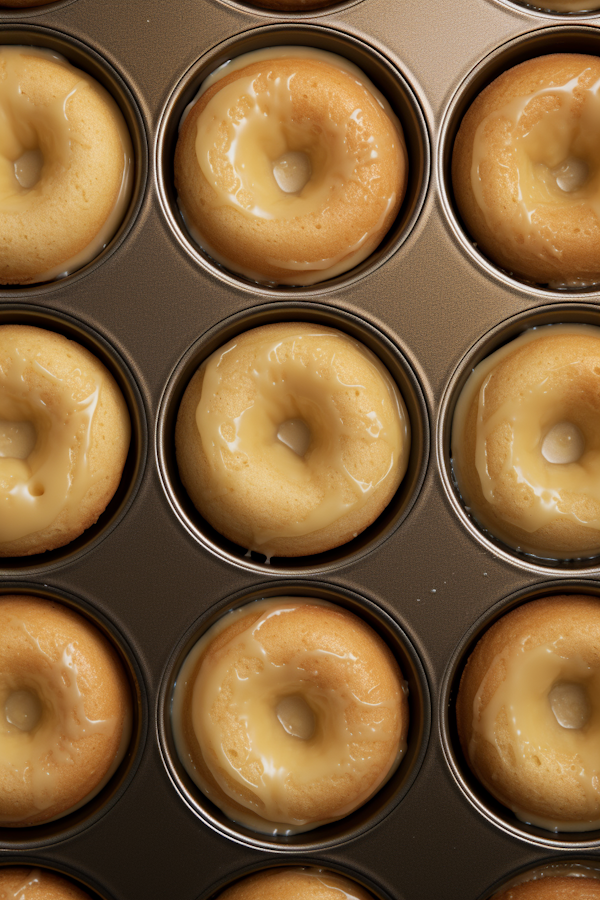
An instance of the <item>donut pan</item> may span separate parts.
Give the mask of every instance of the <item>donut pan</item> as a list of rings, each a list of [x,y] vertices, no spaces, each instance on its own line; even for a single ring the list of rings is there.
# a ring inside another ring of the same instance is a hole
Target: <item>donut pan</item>
[[[452,723],[459,668],[480,630],[502,612],[528,598],[559,592],[600,594],[600,559],[559,566],[512,552],[478,529],[463,508],[452,479],[449,461],[449,423],[458,392],[473,364],[532,324],[579,321],[600,324],[600,291],[566,293],[522,283],[485,260],[463,230],[448,183],[452,143],[462,114],[473,96],[503,69],[541,53],[572,50],[600,55],[600,12],[561,16],[512,0],[350,0],[318,12],[277,15],[238,0],[64,0],[27,10],[7,10],[0,2],[0,42],[50,46],[99,78],[120,104],[132,133],[136,159],[135,191],[123,227],[99,258],[61,282],[24,288],[0,288],[0,321],[43,324],[78,340],[102,357],[123,388],[132,414],[134,439],[121,489],[96,526],[73,546],[46,556],[0,561],[0,593],[34,592],[77,607],[112,637],[123,657],[137,701],[134,741],[116,776],[88,807],[47,826],[29,830],[0,829],[0,865],[40,865],[65,873],[85,886],[93,900],[214,900],[223,886],[252,871],[279,865],[317,865],[346,873],[384,900],[487,900],[503,885],[539,867],[600,872],[600,834],[556,835],[523,825],[486,795],[466,770]],[[222,611],[254,597],[302,593],[336,601],[362,614],[394,647],[409,682],[412,724],[408,755],[381,794],[347,820],[286,840],[272,841],[231,825],[193,789],[173,755],[168,716],[169,692],[175,669],[194,636]],[[183,229],[172,186],[172,158],[179,117],[206,73],[240,52],[282,44],[315,46],[346,56],[365,70],[399,114],[406,132],[412,182],[396,222],[377,252],[349,274],[311,288],[260,287],[223,271],[195,247]],[[284,319],[329,323],[363,340],[386,362],[401,387],[411,416],[414,440],[407,478],[382,518],[354,542],[321,558],[266,561],[222,540],[190,507],[174,467],[172,430],[176,406],[195,365],[223,341],[256,324]]]

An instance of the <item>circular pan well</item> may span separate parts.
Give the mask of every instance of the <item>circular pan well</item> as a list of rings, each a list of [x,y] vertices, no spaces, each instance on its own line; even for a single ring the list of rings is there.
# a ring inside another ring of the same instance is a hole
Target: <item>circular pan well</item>
[[[184,76],[175,89],[162,114],[156,148],[156,167],[159,197],[164,212],[175,238],[192,259],[206,270],[231,286],[244,288],[262,296],[269,295],[280,297],[287,295],[322,294],[358,280],[380,266],[396,252],[412,230],[423,205],[429,181],[430,169],[429,139],[424,116],[415,95],[404,76],[382,55],[352,36],[323,27],[289,23],[285,25],[259,27],[227,40],[201,58]],[[253,282],[222,267],[201,250],[189,235],[178,207],[173,175],[175,149],[181,117],[208,75],[229,60],[255,50],[288,45],[307,46],[337,54],[351,61],[365,73],[386,98],[402,124],[409,160],[409,182],[406,195],[396,220],[378,248],[361,264],[336,278],[306,287],[270,286]]]
[[[162,680],[158,703],[158,729],[163,760],[174,786],[190,809],[207,825],[237,842],[268,850],[299,852],[310,852],[341,844],[362,834],[382,821],[406,795],[418,774],[426,752],[431,726],[431,703],[427,678],[422,664],[408,636],[392,618],[372,602],[347,589],[314,581],[306,582],[295,580],[260,585],[250,590],[240,591],[200,617],[188,631],[171,656]],[[262,834],[235,823],[207,798],[190,778],[177,756],[171,726],[171,711],[172,695],[178,672],[189,652],[200,637],[227,612],[256,600],[281,596],[295,596],[321,599],[350,610],[377,632],[391,650],[408,685],[409,715],[409,732],[407,750],[396,772],[367,803],[345,818],[300,834],[276,837]]]
[[[116,527],[131,506],[141,482],[146,462],[148,442],[146,416],[141,393],[125,361],[104,338],[87,326],[71,317],[53,310],[12,303],[0,305],[0,325],[17,324],[34,326],[59,333],[83,346],[98,358],[113,376],[122,393],[128,408],[131,424],[131,441],[120,483],[114,496],[98,520],[77,538],[63,547],[43,553],[29,556],[0,558],[0,575],[12,575],[49,569],[61,564],[72,562],[98,543]]]
[[[455,705],[462,674],[467,661],[479,640],[492,625],[510,611],[532,600],[559,594],[583,594],[600,597],[600,582],[581,579],[562,579],[534,585],[513,594],[497,603],[474,623],[454,652],[444,676],[441,688],[440,717],[439,724],[443,749],[447,763],[458,786],[474,807],[493,824],[510,835],[535,845],[549,847],[554,849],[587,850],[600,847],[600,831],[555,833],[523,822],[510,810],[492,796],[472,772],[463,753],[458,735],[455,712]]]
[[[132,93],[122,78],[112,66],[91,48],[71,37],[53,30],[36,26],[11,25],[1,20],[6,16],[0,7],[0,45],[21,45],[50,49],[62,55],[74,66],[89,74],[105,88],[115,101],[123,114],[131,138],[133,153],[133,174],[131,198],[122,222],[107,246],[93,259],[81,268],[63,278],[54,281],[29,285],[0,285],[0,301],[6,298],[26,299],[28,295],[51,291],[79,280],[105,261],[123,243],[133,226],[142,205],[148,173],[148,149],[143,119]]]
[[[284,868],[302,868],[320,870],[347,878],[374,896],[374,900],[391,900],[390,895],[361,874],[342,867],[336,862],[330,862],[326,860],[316,860],[300,856],[292,862],[285,862],[278,858],[260,862],[239,870],[223,878],[200,896],[197,900],[217,900],[226,889],[252,875]],[[396,900],[402,900],[401,896],[396,892]]]
[[[566,876],[600,878],[600,862],[597,858],[573,857],[569,856],[568,859],[562,858],[553,858],[533,867],[529,866],[521,868],[517,873],[513,872],[509,877],[495,883],[479,900],[492,900],[500,891],[504,891],[531,880],[554,876]]]
[[[286,302],[281,304],[267,304],[235,315],[213,327],[191,346],[172,374],[161,401],[157,425],[157,454],[162,483],[172,508],[186,529],[201,545],[234,564],[263,574],[290,575],[326,571],[365,555],[385,540],[405,519],[414,503],[423,483],[429,456],[429,425],[426,405],[420,385],[404,356],[392,342],[371,325],[355,316],[326,306]],[[321,554],[296,558],[273,557],[268,564],[263,556],[236,545],[220,534],[202,517],[191,501],[181,481],[176,460],[174,436],[176,419],[183,393],[196,370],[207,357],[237,335],[261,325],[285,322],[308,322],[335,328],[348,334],[368,347],[386,366],[402,394],[411,423],[411,445],[407,471],[396,493],[384,511],[369,527],[350,542]]]
[[[0,850],[20,850],[45,846],[74,836],[96,822],[110,810],[126,791],[134,776],[140,761],[147,734],[147,704],[145,688],[140,667],[129,645],[109,620],[86,602],[62,590],[50,586],[20,581],[16,582],[4,581],[0,586],[0,597],[13,594],[30,595],[66,606],[88,620],[101,632],[118,654],[129,683],[132,701],[132,731],[128,751],[115,772],[107,783],[94,798],[80,808],[54,821],[39,825],[21,828],[0,826]]]
[[[505,71],[527,60],[554,53],[576,53],[600,56],[600,32],[597,27],[585,26],[575,26],[564,24],[528,33],[502,45],[487,56],[470,72],[457,91],[445,113],[440,132],[439,150],[437,162],[442,207],[451,229],[461,248],[466,255],[488,274],[499,280],[506,286],[547,300],[573,296],[584,296],[600,291],[600,284],[588,288],[566,289],[552,289],[546,285],[534,284],[500,268],[479,251],[474,240],[463,225],[456,203],[452,186],[451,163],[455,139],[464,116],[480,92]]]
[[[458,398],[471,372],[481,361],[528,329],[550,324],[588,324],[600,327],[600,308],[591,304],[573,302],[566,305],[554,305],[535,308],[504,321],[491,330],[470,349],[460,362],[445,391],[440,408],[437,435],[437,451],[438,463],[446,495],[464,527],[489,551],[507,561],[532,571],[544,574],[600,574],[600,556],[568,560],[548,559],[531,555],[509,547],[479,524],[471,515],[464,504],[454,477],[451,455],[451,435],[454,412]]]

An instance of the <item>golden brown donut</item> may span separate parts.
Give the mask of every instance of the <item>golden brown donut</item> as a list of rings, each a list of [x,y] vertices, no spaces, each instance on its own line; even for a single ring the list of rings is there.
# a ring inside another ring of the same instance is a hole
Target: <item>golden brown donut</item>
[[[240,880],[219,895],[219,900],[343,900],[373,900],[372,895],[354,881],[328,870],[317,868],[283,866],[279,868],[263,870]]]
[[[600,896],[600,882],[599,878],[578,876],[557,875],[553,876],[547,876],[515,885],[495,895],[493,900],[598,900]]]
[[[52,51],[34,47],[0,46],[0,119],[3,124],[0,133],[0,284],[27,284],[55,280],[83,266],[100,253],[116,232],[125,214],[131,193],[133,158],[130,138],[122,115],[116,103],[99,83]]]
[[[452,460],[458,489],[474,520],[510,546],[543,558],[589,558],[600,551],[600,329],[592,325],[548,325],[527,331],[486,358],[473,370],[457,402],[452,428]]]
[[[28,595],[5,595],[0,598],[0,825],[14,827],[37,825],[62,817],[92,799],[110,778],[125,755],[131,734],[132,700],[127,678],[116,652],[102,634],[87,619],[58,603]]]
[[[221,617],[192,648],[178,675],[173,697],[172,720],[177,753],[191,778],[229,818],[259,832],[282,835],[307,831],[344,817],[368,801],[393,774],[407,745],[408,711],[405,682],[393,655],[380,637],[359,618],[339,606],[302,597],[281,597],[253,602]]]
[[[407,158],[401,126],[388,104],[362,72],[340,57],[313,48],[285,47],[258,51],[238,57],[204,81],[201,94],[183,120],[175,154],[175,181],[180,207],[192,236],[206,252],[225,267],[252,280],[269,283],[307,285],[335,277],[361,263],[378,246],[397,216],[406,189]]]
[[[524,279],[556,287],[583,287],[600,282],[600,96],[596,88],[600,75],[600,58],[577,54],[552,54],[523,62],[502,74],[479,94],[464,117],[455,141],[452,159],[452,181],[458,209],[469,232],[481,251],[498,265]]]
[[[461,746],[470,768],[489,792],[521,820],[552,831],[587,832],[600,827],[600,791],[598,785],[600,773],[600,600],[594,596],[558,595],[528,602],[503,616],[479,640],[464,669],[456,702],[457,725]]]
[[[0,506],[0,557],[31,555],[64,546],[97,521],[117,490],[128,453],[130,434],[130,420],[125,400],[113,377],[101,362],[86,349],[57,333],[31,326],[3,325],[0,329]]]
[[[283,323],[259,327],[234,338],[200,366],[186,389],[178,414],[175,432],[177,461],[182,482],[198,510],[218,532],[241,546],[271,556],[300,556],[323,552],[351,540],[377,518],[393,497],[406,471],[410,442],[410,429],[404,403],[386,368],[366,347],[336,329],[305,323]]]
[[[64,878],[45,869],[8,866],[0,869],[0,900],[13,900],[17,898],[21,900],[89,900],[89,895]]]

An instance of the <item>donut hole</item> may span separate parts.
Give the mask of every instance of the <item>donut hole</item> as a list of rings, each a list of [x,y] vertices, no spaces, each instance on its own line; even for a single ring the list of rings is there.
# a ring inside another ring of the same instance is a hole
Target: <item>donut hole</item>
[[[3,712],[6,723],[23,732],[32,732],[41,721],[43,713],[43,703],[37,690],[21,687],[10,691],[3,704]]]
[[[586,685],[582,683],[561,680],[554,683],[548,694],[550,706],[557,722],[562,728],[577,730],[584,728],[589,722],[592,714],[592,705],[590,695]]]
[[[69,165],[70,142],[67,127],[66,113],[62,102],[50,102],[45,109],[35,108],[24,93],[16,92],[7,98],[5,111],[11,127],[5,131],[0,139],[0,175],[5,187],[22,194],[38,186],[39,192],[51,190],[53,180]],[[6,178],[12,168],[12,177]]]
[[[301,418],[289,418],[284,421],[277,430],[277,436],[278,440],[289,448],[299,457],[304,457],[308,450],[312,440],[311,430],[308,424]]]
[[[305,697],[298,693],[286,695],[278,702],[275,708],[277,719],[286,733],[302,740],[310,740],[313,736],[317,726],[316,715]]]

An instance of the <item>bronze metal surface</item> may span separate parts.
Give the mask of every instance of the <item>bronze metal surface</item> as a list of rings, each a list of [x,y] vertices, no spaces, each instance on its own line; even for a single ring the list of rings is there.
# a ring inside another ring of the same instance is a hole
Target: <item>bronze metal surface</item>
[[[591,320],[600,312],[600,292],[565,293],[523,284],[480,257],[456,215],[447,177],[452,140],[469,96],[498,72],[499,61],[576,48],[599,54],[600,14],[560,17],[505,0],[356,0],[311,13],[278,15],[234,0],[63,0],[32,10],[0,10],[0,35],[5,42],[52,45],[103,81],[125,112],[135,145],[137,182],[126,222],[104,253],[78,273],[46,286],[0,288],[0,321],[47,322],[100,354],[123,386],[133,415],[136,439],[124,485],[107,517],[77,547],[32,560],[0,561],[0,593],[16,586],[66,597],[98,620],[121,642],[140,695],[138,744],[123,780],[74,822],[43,834],[0,834],[0,864],[40,864],[70,873],[108,900],[208,900],[243,873],[282,864],[329,866],[353,876],[384,900],[481,900],[520,871],[552,860],[600,863],[600,841],[553,841],[507,821],[465,774],[450,723],[457,665],[481,623],[516,599],[565,587],[597,593],[598,563],[558,567],[525,560],[483,535],[464,513],[449,470],[448,423],[458,384],[480,353],[537,321]],[[230,828],[190,790],[173,765],[167,718],[173,667],[201,626],[237,599],[290,589],[290,580],[314,595],[339,596],[399,638],[404,634],[412,663],[416,728],[411,766],[388,783],[386,794],[354,821],[281,848]],[[171,162],[178,116],[208,69],[244,48],[310,41],[347,54],[366,69],[405,121],[414,180],[388,240],[357,271],[312,288],[262,287],[225,272],[205,257],[182,231],[172,189]],[[207,530],[182,497],[172,462],[172,422],[177,399],[199,360],[235,332],[278,316],[331,322],[366,340],[403,381],[422,458],[412,460],[407,483],[372,533],[328,559],[267,565],[258,558],[249,560]]]

